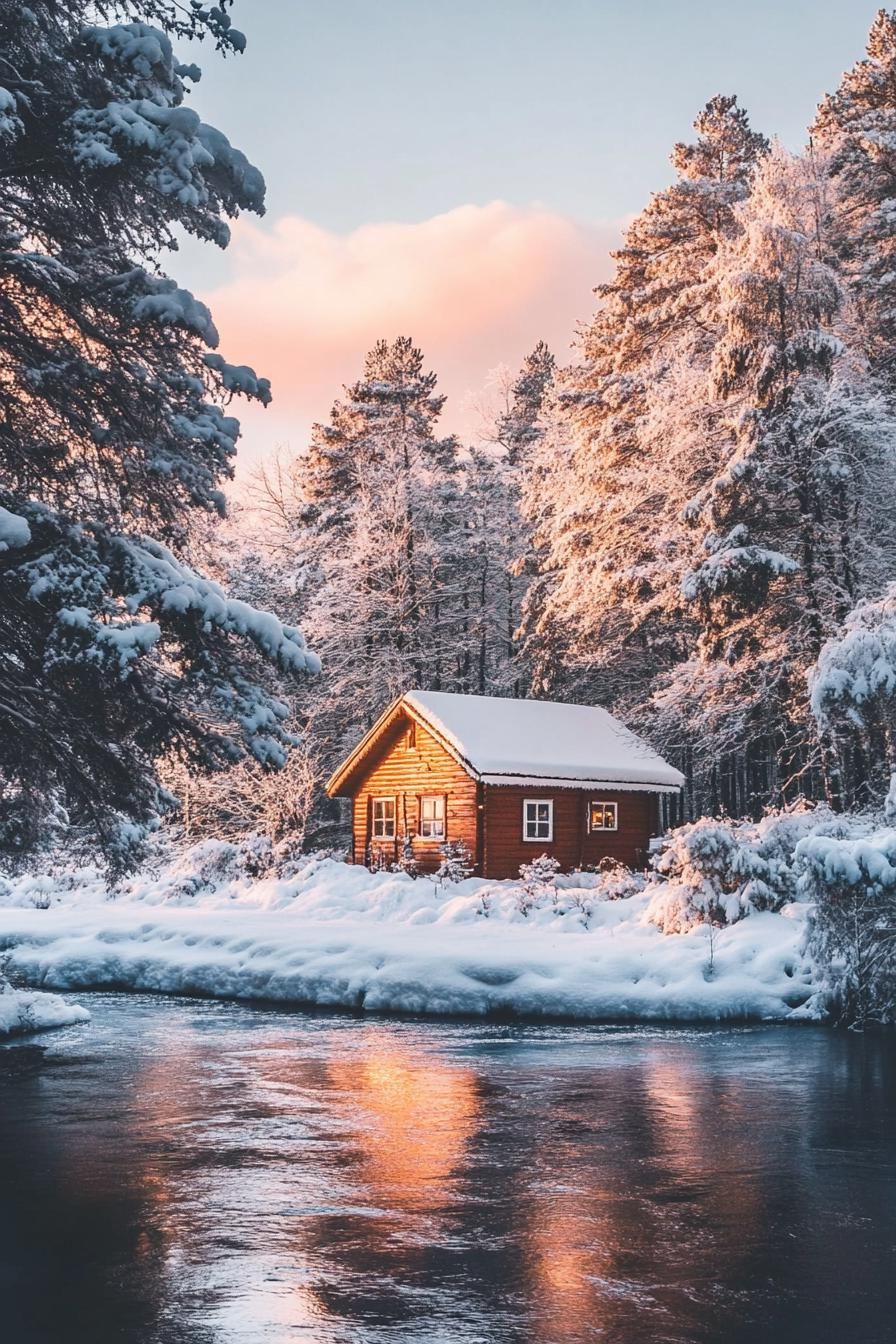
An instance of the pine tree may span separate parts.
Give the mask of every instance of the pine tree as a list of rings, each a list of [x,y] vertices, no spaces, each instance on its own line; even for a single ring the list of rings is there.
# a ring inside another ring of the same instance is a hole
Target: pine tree
[[[321,758],[332,765],[394,696],[411,687],[452,688],[464,677],[464,642],[469,639],[470,612],[463,611],[459,566],[463,555],[462,490],[457,440],[437,434],[444,398],[436,393],[436,375],[425,370],[423,356],[408,338],[378,342],[366,358],[363,375],[334,406],[328,425],[315,425],[308,453],[295,459],[284,491],[268,476],[265,492],[275,494],[275,511],[287,520],[288,545],[295,555],[295,579],[307,601],[303,622],[324,662],[327,678],[308,698],[309,736],[322,745]]]
[[[750,811],[800,790],[816,796],[821,759],[806,701],[806,677],[822,646],[860,594],[873,590],[896,557],[896,533],[881,498],[893,464],[893,412],[839,334],[841,319],[849,329],[847,296],[827,256],[825,185],[812,158],[797,159],[776,148],[758,168],[750,198],[738,209],[740,231],[721,248],[713,270],[725,323],[713,353],[712,376],[723,435],[716,470],[687,508],[697,548],[682,590],[700,620],[696,656],[671,676],[662,695],[666,711],[682,693],[681,717],[699,726],[711,771],[710,796],[733,811]]]
[[[509,465],[515,467],[523,465],[529,451],[541,436],[539,420],[556,373],[556,359],[544,341],[539,341],[532,352],[527,356],[520,372],[510,389],[509,404],[497,421],[495,438],[506,448]]]
[[[869,33],[866,56],[845,73],[836,92],[822,100],[812,130],[815,151],[826,157],[834,187],[832,244],[852,291],[854,311],[864,350],[874,365],[885,371],[891,383],[896,375],[894,340],[896,336],[896,224],[892,207],[894,180],[896,176],[896,12],[880,9]]]
[[[532,550],[532,530],[523,516],[522,498],[525,481],[544,434],[543,412],[550,398],[556,367],[556,359],[542,340],[527,357],[517,377],[503,369],[503,401],[484,428],[485,444],[473,452],[465,471],[464,513],[467,532],[467,587],[475,613],[473,663],[477,673],[470,688],[480,694],[526,694],[530,684],[529,660],[522,651],[527,632],[521,628],[524,596],[537,569]]]
[[[208,767],[248,753],[269,764],[282,764],[285,738],[278,706],[261,687],[262,661],[272,660],[291,673],[314,665],[297,630],[233,600],[182,562],[192,515],[222,509],[221,480],[230,474],[239,425],[223,406],[237,392],[267,403],[270,387],[249,368],[229,364],[216,352],[217,334],[208,309],[159,269],[180,228],[224,247],[228,238],[227,216],[263,208],[264,182],[255,167],[184,102],[200,71],[175,60],[171,38],[207,37],[223,51],[241,51],[245,39],[231,25],[226,5],[182,8],[171,0],[136,0],[125,23],[116,23],[117,5],[74,0],[0,5],[0,153],[0,701],[0,849],[7,856],[26,853],[62,824],[120,858],[160,804],[153,763],[172,749]]]
[[[768,148],[733,97],[717,97],[699,114],[695,143],[674,147],[675,184],[657,195],[628,229],[613,279],[598,290],[602,304],[581,342],[581,361],[558,380],[551,445],[536,463],[524,500],[538,539],[540,568],[527,598],[529,638],[548,650],[562,630],[579,695],[613,705],[634,719],[646,709],[657,670],[674,666],[685,654],[689,641],[674,564],[683,534],[682,511],[712,463],[713,445],[699,408],[717,322],[710,265],[723,241],[737,230],[735,207],[747,195],[754,166]],[[683,392],[691,409],[682,424],[681,405]]]

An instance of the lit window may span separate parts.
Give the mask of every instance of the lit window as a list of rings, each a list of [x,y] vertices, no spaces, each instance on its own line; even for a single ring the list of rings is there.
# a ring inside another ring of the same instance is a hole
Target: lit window
[[[523,838],[527,841],[551,841],[553,837],[553,800],[530,800],[526,799],[523,804]]]
[[[589,806],[589,831],[614,831],[618,829],[618,815],[616,802],[598,801],[592,801]]]
[[[420,802],[419,834],[421,838],[435,840],[443,840],[445,836],[445,799],[443,795],[421,797]]]
[[[391,839],[395,838],[395,798],[375,798],[373,802],[373,838]]]

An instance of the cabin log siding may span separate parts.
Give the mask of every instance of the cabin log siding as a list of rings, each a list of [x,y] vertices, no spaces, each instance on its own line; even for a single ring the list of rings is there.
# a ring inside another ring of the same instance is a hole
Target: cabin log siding
[[[484,839],[483,872],[491,878],[518,878],[520,866],[543,854],[556,858],[565,872],[580,867],[597,866],[603,858],[617,859],[634,869],[646,866],[649,839],[656,833],[657,803],[655,794],[641,791],[615,792],[611,788],[567,789],[533,786],[491,785],[484,786]],[[553,836],[552,841],[527,841],[523,839],[523,804],[526,799],[550,800],[554,803]],[[616,831],[588,832],[588,808],[592,800],[614,802],[617,806],[618,827]]]
[[[414,856],[423,871],[434,871],[441,861],[440,840],[424,840],[419,835],[419,801],[422,796],[444,796],[446,803],[446,840],[464,840],[475,861],[479,858],[477,840],[479,825],[477,807],[477,783],[421,724],[415,724],[415,747],[407,746],[409,719],[401,716],[383,735],[369,759],[363,772],[354,784],[352,861],[357,864],[367,863],[371,849],[376,859],[385,864],[391,864],[402,855],[405,818],[411,838]],[[392,840],[379,840],[372,836],[372,801],[380,797],[396,799],[396,837]]]

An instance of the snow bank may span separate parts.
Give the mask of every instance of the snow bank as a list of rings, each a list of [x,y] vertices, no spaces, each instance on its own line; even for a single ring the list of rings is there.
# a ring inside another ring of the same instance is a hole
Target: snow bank
[[[56,994],[0,988],[0,1038],[16,1034],[22,1034],[59,1027],[88,1020],[90,1016],[86,1009],[78,1005],[70,1005]]]
[[[310,859],[290,878],[252,877],[240,869],[238,848],[210,842],[108,893],[98,873],[21,879],[0,891],[0,945],[18,978],[33,986],[61,989],[103,986],[385,1011],[470,1015],[505,1014],[615,1020],[784,1019],[806,1004],[814,992],[812,969],[800,953],[805,907],[791,902],[780,911],[754,914],[722,930],[702,924],[680,935],[666,935],[646,917],[651,896],[643,890],[612,900],[616,879],[586,874],[568,875],[524,914],[519,884],[469,879],[450,887],[400,874],[373,873],[329,859]]]

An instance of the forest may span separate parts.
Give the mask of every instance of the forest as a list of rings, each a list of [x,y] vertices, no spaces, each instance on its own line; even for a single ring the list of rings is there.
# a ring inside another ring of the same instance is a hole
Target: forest
[[[321,798],[319,782],[394,696],[410,687],[603,704],[641,733],[687,775],[679,820],[707,814],[757,818],[769,809],[822,800],[836,811],[880,805],[896,760],[896,515],[892,503],[896,443],[895,274],[891,192],[896,168],[896,19],[882,10],[871,29],[867,53],[820,104],[803,153],[792,153],[754,128],[734,96],[713,97],[695,119],[693,139],[672,148],[673,178],[629,225],[591,320],[572,339],[567,363],[541,341],[518,370],[496,369],[479,407],[481,428],[470,444],[440,433],[437,378],[409,336],[385,337],[359,359],[359,381],[344,389],[306,447],[263,468],[235,529],[242,558],[208,557],[233,591],[288,615],[322,658],[323,675],[299,686],[290,705],[304,738],[292,768],[306,783],[307,826],[320,837],[337,821]],[[202,799],[223,826],[236,794],[217,778]]]
[[[210,310],[161,269],[181,230],[226,247],[229,216],[265,209],[262,174],[184,101],[198,70],[175,59],[172,41],[197,37],[232,55],[246,42],[223,8],[142,0],[143,21],[91,27],[115,5],[3,6],[2,179],[0,501],[0,770],[0,843],[10,864],[56,844],[98,846],[125,869],[148,834],[172,819],[188,836],[265,834],[299,847],[339,846],[343,822],[320,788],[333,765],[399,691],[412,687],[597,703],[619,715],[687,775],[676,821],[709,815],[756,820],[769,810],[822,801],[835,812],[881,806],[896,759],[896,517],[891,503],[896,439],[896,270],[891,185],[896,174],[896,14],[879,11],[864,55],[820,103],[803,152],[793,153],[754,127],[734,96],[712,97],[671,155],[672,178],[629,224],[593,314],[560,353],[540,342],[518,370],[495,369],[480,402],[478,432],[467,443],[444,431],[437,376],[409,333],[382,333],[307,444],[266,461],[246,490],[226,492],[240,429],[229,402],[275,396],[266,378],[223,358]]]

